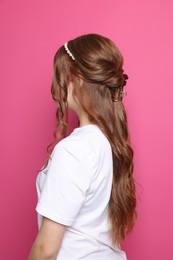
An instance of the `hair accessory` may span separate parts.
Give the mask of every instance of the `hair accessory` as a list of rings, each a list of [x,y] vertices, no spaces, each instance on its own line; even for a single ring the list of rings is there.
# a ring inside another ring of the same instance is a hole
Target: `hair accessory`
[[[64,45],[64,47],[68,55],[74,60],[75,60],[75,57],[73,55],[70,51],[68,47],[68,43],[67,41]]]
[[[121,93],[121,97],[123,97],[127,96],[127,91],[124,91],[124,89]]]
[[[127,91],[121,90],[121,88],[118,92],[118,96],[115,100],[114,98],[113,101],[114,102],[122,101],[123,97],[127,96]]]

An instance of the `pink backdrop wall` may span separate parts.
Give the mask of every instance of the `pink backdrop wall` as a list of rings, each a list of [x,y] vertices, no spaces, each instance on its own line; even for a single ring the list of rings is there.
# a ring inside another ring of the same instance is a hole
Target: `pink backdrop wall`
[[[140,0],[124,0],[118,1],[112,0],[97,0],[87,1],[75,0],[71,1],[45,0],[40,1],[6,0],[0,0],[0,26],[1,30],[0,51],[0,95],[1,99],[0,106],[1,117],[0,138],[1,157],[0,206],[0,258],[7,260],[27,259],[27,256],[37,231],[36,215],[35,210],[36,201],[35,180],[37,172],[44,162],[46,154],[45,148],[52,140],[52,133],[54,125],[54,118],[55,104],[51,101],[50,88],[52,69],[52,60],[56,49],[66,41],[81,34],[93,32],[102,34],[113,39],[123,52],[125,59],[125,69],[129,76],[127,88],[128,96],[125,100],[135,153],[135,173],[136,179],[144,188],[137,188],[140,199],[138,203],[138,220],[132,234],[126,238],[123,244],[129,260],[163,260],[172,259],[173,211],[173,168],[172,164],[173,132],[172,72],[173,64],[173,18],[173,2],[169,0]],[[73,128],[76,123],[72,116]]]

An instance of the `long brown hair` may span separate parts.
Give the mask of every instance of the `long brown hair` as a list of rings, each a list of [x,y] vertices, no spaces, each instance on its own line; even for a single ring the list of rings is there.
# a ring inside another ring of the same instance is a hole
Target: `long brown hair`
[[[136,196],[135,181],[133,175],[133,151],[131,147],[127,123],[126,113],[122,101],[122,91],[128,77],[123,72],[123,59],[121,53],[112,41],[105,37],[95,34],[87,34],[79,37],[68,42],[68,48],[76,60],[74,60],[63,46],[56,53],[54,59],[54,73],[51,91],[52,95],[58,106],[56,114],[57,122],[55,133],[55,142],[59,138],[65,137],[68,124],[67,119],[68,104],[67,103],[67,86],[71,80],[75,86],[73,94],[74,98],[76,98],[83,110],[88,116],[90,122],[97,125],[102,131],[110,142],[112,148],[113,162],[113,179],[111,195],[109,203],[109,217],[111,225],[112,242],[119,244],[125,237],[127,233],[131,232],[134,226],[137,215],[136,210],[137,203]],[[79,81],[81,77],[83,80],[83,85],[79,87]]]

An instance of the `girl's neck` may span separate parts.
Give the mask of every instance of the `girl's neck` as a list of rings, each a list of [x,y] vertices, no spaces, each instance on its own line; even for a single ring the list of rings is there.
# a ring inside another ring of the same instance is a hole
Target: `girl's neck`
[[[80,124],[79,125],[80,127],[91,124],[91,122],[88,118],[88,115],[86,113],[82,113],[79,115],[78,116]]]

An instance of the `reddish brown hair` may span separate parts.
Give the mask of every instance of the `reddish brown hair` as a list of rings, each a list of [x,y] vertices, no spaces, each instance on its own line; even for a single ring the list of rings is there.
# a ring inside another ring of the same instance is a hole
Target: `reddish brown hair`
[[[56,141],[60,136],[65,137],[68,123],[67,120],[67,111],[68,107],[67,100],[67,87],[69,82],[73,81],[75,87],[73,94],[82,108],[87,114],[90,121],[98,126],[105,135],[111,144],[113,157],[113,181],[111,195],[109,203],[109,215],[111,226],[113,243],[114,242],[119,244],[125,237],[132,230],[136,219],[136,198],[135,183],[133,175],[133,152],[130,143],[126,114],[122,100],[121,93],[128,77],[123,72],[123,59],[121,53],[112,41],[102,36],[94,34],[88,34],[77,38],[68,42],[68,47],[75,59],[70,58],[63,45],[57,52],[54,58],[54,76],[51,90],[53,98],[57,102],[58,106],[56,115],[57,119],[57,124],[55,134]],[[79,87],[79,81],[81,77],[83,80],[83,85]],[[112,101],[119,100],[116,102]]]

